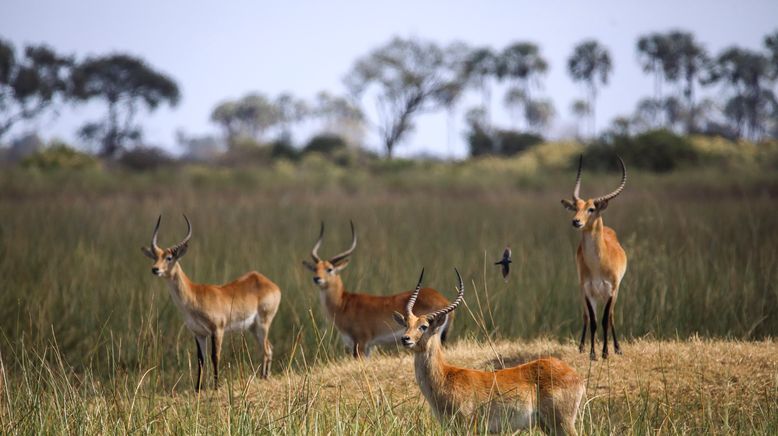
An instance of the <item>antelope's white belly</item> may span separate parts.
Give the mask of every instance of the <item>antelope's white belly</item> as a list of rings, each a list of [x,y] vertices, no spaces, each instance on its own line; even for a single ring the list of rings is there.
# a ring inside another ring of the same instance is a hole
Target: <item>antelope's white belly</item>
[[[593,276],[584,283],[584,290],[586,297],[597,301],[604,302],[608,300],[612,296],[613,288],[614,288],[612,284],[602,276]]]
[[[499,433],[507,431],[515,431],[530,428],[536,421],[535,411],[531,406],[527,405],[526,407],[511,407],[495,406],[489,417],[489,431],[493,433]]]
[[[256,312],[248,317],[244,318],[240,318],[234,319],[225,327],[225,331],[241,330],[245,330],[249,328],[256,320],[257,316]]]

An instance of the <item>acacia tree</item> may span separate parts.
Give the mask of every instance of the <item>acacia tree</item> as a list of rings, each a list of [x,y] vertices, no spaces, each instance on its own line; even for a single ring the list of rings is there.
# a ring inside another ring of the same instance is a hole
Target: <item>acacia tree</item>
[[[178,103],[180,96],[179,88],[173,79],[155,70],[141,59],[123,54],[113,54],[106,56],[88,58],[74,68],[72,76],[73,82],[72,94],[77,100],[84,101],[95,99],[104,100],[108,107],[108,115],[102,120],[88,123],[80,129],[80,135],[86,139],[100,143],[100,154],[105,157],[113,157],[131,141],[140,139],[142,132],[141,127],[134,122],[139,108],[144,107],[151,113],[161,104],[166,103],[173,107]]]
[[[611,58],[607,48],[603,46],[594,40],[587,40],[578,44],[574,49],[573,53],[568,60],[568,72],[574,81],[584,83],[588,91],[588,106],[590,118],[590,131],[593,136],[596,131],[596,116],[595,112],[598,89],[599,84],[606,85],[610,74],[613,68]]]
[[[73,64],[72,58],[59,55],[46,45],[30,46],[25,47],[23,57],[18,58],[14,47],[10,42],[0,39],[0,138],[9,131],[18,122],[35,118],[48,109],[58,101],[65,101],[68,97],[68,87],[70,70]]]
[[[291,127],[307,118],[310,114],[311,110],[308,105],[304,100],[295,97],[289,93],[282,93],[276,99],[274,103],[278,118],[278,122],[280,129],[280,138],[287,141],[291,140]]]
[[[267,130],[279,124],[281,119],[278,107],[266,95],[259,93],[250,93],[237,100],[229,100],[218,104],[211,113],[211,120],[223,129],[227,143],[231,147],[235,147],[240,138],[250,138],[258,142],[262,141]]]
[[[336,134],[346,139],[346,142],[352,144],[358,144],[362,141],[364,132],[364,114],[359,107],[350,100],[344,97],[332,95],[325,91],[321,91],[317,95],[312,110],[311,115],[321,121],[321,125],[320,129],[322,133]]]
[[[358,99],[365,95],[369,88],[375,89],[379,119],[378,127],[388,159],[391,159],[395,148],[413,128],[413,117],[420,113],[444,107],[452,99],[452,95],[461,92],[464,81],[461,65],[463,59],[454,59],[446,54],[451,52],[431,42],[396,37],[385,45],[378,48],[356,62],[344,80],[347,87],[353,96]]]

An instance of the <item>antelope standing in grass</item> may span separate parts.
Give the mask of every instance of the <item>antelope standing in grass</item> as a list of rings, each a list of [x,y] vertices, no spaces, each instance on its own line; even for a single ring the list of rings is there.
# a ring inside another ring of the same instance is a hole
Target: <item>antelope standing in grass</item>
[[[415,291],[408,298],[404,314],[398,312],[394,314],[396,321],[406,329],[401,339],[404,346],[415,353],[415,378],[424,396],[438,419],[444,422],[452,417],[472,426],[483,420],[490,432],[511,432],[532,427],[536,425],[548,433],[561,434],[576,434],[575,421],[585,387],[583,382],[574,369],[556,358],[543,358],[510,368],[493,371],[482,371],[451,366],[445,361],[442,350],[440,333],[452,311],[463,301],[464,287],[460,274],[455,269],[458,280],[458,295],[453,303],[435,312],[417,316],[412,311],[422,283],[423,270]]]
[[[224,331],[250,329],[255,336],[263,352],[263,362],[261,370],[261,378],[268,378],[272,361],[272,347],[268,337],[268,332],[279,305],[282,295],[278,286],[260,273],[252,271],[227,284],[219,285],[200,284],[192,282],[185,274],[179,262],[187,251],[189,241],[192,235],[192,228],[188,218],[184,215],[188,230],[185,238],[178,244],[166,249],[159,248],[157,238],[161,220],[161,214],[154,229],[150,247],[142,247],[143,253],[154,261],[151,273],[167,279],[172,300],[183,315],[185,324],[194,335],[197,348],[198,374],[195,390],[200,391],[204,359],[203,354],[206,349],[206,339],[211,338],[211,358],[213,369],[215,386],[218,387],[218,368]]]
[[[573,226],[583,232],[576,254],[576,262],[583,305],[584,305],[583,328],[578,351],[583,353],[587,326],[589,324],[591,341],[590,358],[596,361],[595,346],[595,334],[597,326],[596,315],[596,302],[605,303],[602,320],[603,334],[602,358],[608,358],[608,330],[610,329],[613,339],[614,349],[617,354],[622,354],[614,327],[613,313],[619,290],[619,286],[627,267],[627,257],[613,229],[604,225],[601,214],[607,208],[609,201],[619,195],[625,187],[627,176],[625,165],[621,158],[617,156],[622,172],[621,183],[615,191],[603,196],[584,200],[579,196],[583,159],[581,155],[571,202],[563,198],[562,203],[568,210],[575,212],[572,222]]]
[[[349,257],[356,248],[357,238],[353,223],[351,223],[352,243],[349,249],[327,260],[321,259],[318,253],[324,234],[324,223],[322,222],[319,237],[311,252],[311,256],[314,262],[303,261],[304,266],[314,273],[313,281],[319,288],[320,301],[325,315],[333,322],[346,346],[350,348],[354,357],[369,356],[372,346],[396,343],[403,330],[396,327],[392,319],[393,312],[402,308],[412,291],[389,296],[379,296],[347,292],[339,274],[349,263]],[[434,289],[425,288],[418,292],[417,314],[427,313],[447,306],[450,302]],[[444,340],[453,323],[453,319],[441,328]]]

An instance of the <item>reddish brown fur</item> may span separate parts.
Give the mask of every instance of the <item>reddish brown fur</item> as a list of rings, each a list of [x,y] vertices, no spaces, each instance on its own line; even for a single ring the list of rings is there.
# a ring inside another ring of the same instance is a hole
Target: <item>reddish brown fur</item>
[[[407,328],[402,343],[415,352],[415,373],[417,382],[428,403],[440,420],[446,421],[451,417],[456,417],[468,425],[485,424],[490,432],[514,431],[529,428],[536,425],[548,433],[561,434],[576,434],[575,423],[578,408],[585,389],[583,381],[572,367],[555,358],[543,358],[515,367],[494,371],[483,371],[458,367],[448,364],[444,359],[440,339],[440,328],[450,314],[437,317],[397,313],[395,319]]]
[[[389,296],[378,296],[360,293],[347,292],[339,274],[348,264],[348,258],[335,265],[326,260],[321,260],[314,265],[308,265],[314,273],[314,281],[319,286],[321,299],[325,314],[330,319],[352,349],[352,354],[356,357],[369,354],[371,345],[394,343],[398,330],[393,320],[393,311],[403,311],[411,291]],[[416,303],[417,313],[427,313],[447,306],[450,302],[438,292],[433,289],[426,288],[422,290]],[[453,319],[446,328],[450,330]],[[316,282],[317,277],[320,281]]]
[[[247,273],[233,281],[222,285],[202,284],[192,282],[184,272],[178,260],[186,251],[186,247],[178,253],[175,249],[163,249],[152,247],[143,247],[144,254],[156,260],[151,272],[167,279],[172,299],[184,317],[185,324],[194,335],[197,347],[198,371],[196,390],[200,390],[202,379],[202,370],[207,337],[211,339],[211,357],[215,383],[218,387],[218,370],[224,331],[251,329],[262,348],[263,358],[261,377],[265,378],[269,376],[272,360],[272,346],[268,338],[268,331],[280,303],[281,293],[279,287],[262,274],[254,271]]]

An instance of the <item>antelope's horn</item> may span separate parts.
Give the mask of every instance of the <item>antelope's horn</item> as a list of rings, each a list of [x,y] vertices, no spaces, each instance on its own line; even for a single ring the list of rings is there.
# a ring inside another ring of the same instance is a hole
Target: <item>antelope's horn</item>
[[[190,222],[185,214],[183,216],[186,222],[187,226],[187,234],[183,240],[180,243],[173,247],[173,251],[177,251],[178,250],[182,247],[187,244],[190,239],[192,235],[192,227]]]
[[[320,233],[318,239],[313,248],[311,252],[311,256],[313,260],[317,263],[322,261],[318,255],[318,250],[322,242],[324,233],[324,223],[323,221],[321,222]]]
[[[355,250],[357,243],[357,238],[354,226],[353,221],[350,221],[351,230],[352,236],[352,243],[349,249],[331,258],[330,262],[334,264],[338,263],[338,262],[347,257]]]
[[[618,155],[617,157],[619,162],[622,170],[622,179],[620,184],[617,189],[606,195],[600,197],[595,200],[595,202],[599,202],[608,201],[614,198],[620,194],[623,190],[626,184],[627,178],[627,174],[624,162]]]
[[[160,250],[157,242],[159,227],[160,229],[161,219],[162,215],[160,214],[156,223],[153,233],[151,242],[151,246],[154,251]]]
[[[423,268],[416,287],[410,296],[406,305],[406,311],[407,315],[412,315],[412,310],[414,306],[420,291],[423,278],[424,274],[424,268]]]
[[[458,294],[455,300],[447,307],[427,315],[428,318],[434,318],[442,316],[447,314],[451,312],[456,309],[459,304],[463,301],[464,293],[464,286],[462,278],[458,270],[455,267],[455,271],[458,279],[458,284],[457,288]]]
[[[576,180],[572,196],[574,200],[581,200],[580,195],[580,188],[582,169],[583,155],[581,154],[579,158],[579,163],[578,167]]]

